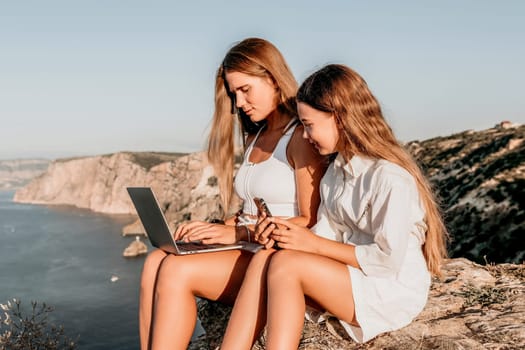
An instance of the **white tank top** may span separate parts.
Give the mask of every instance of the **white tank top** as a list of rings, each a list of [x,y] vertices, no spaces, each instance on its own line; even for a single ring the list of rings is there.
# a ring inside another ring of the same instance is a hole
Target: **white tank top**
[[[296,126],[288,128],[286,133],[280,138],[273,152],[267,160],[257,163],[253,163],[249,161],[250,155],[254,145],[261,131],[259,131],[254,139],[245,152],[244,159],[236,175],[234,182],[234,188],[239,197],[244,200],[243,207],[243,214],[257,215],[257,209],[252,198],[259,197],[264,199],[267,204],[269,209],[274,216],[290,217],[298,215],[298,211],[294,169],[289,163],[286,154],[286,148]]]

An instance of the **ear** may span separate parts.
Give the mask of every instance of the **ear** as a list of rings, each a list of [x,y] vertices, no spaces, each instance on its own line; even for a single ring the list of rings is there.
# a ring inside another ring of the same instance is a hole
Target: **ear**
[[[278,90],[279,88],[274,78],[269,75],[268,74],[265,78],[266,82],[275,89]]]

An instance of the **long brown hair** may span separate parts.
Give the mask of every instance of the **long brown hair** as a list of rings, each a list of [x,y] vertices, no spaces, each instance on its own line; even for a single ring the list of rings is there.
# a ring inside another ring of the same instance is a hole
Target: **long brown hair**
[[[217,71],[215,87],[215,109],[208,141],[208,158],[214,168],[218,180],[221,200],[224,213],[228,212],[232,196],[235,153],[240,135],[243,141],[248,134],[255,133],[261,126],[251,122],[248,116],[235,108],[234,96],[230,94],[225,77],[225,73],[234,71],[254,76],[272,79],[277,89],[277,108],[281,113],[296,117],[295,94],[297,90],[297,83],[291,71],[279,50],[272,44],[266,40],[258,38],[248,38],[238,43],[229,50]]]
[[[383,117],[379,103],[373,95],[362,77],[351,69],[343,65],[332,64],[324,67],[307,78],[300,87],[297,94],[297,101],[305,103],[318,110],[333,114],[340,127],[340,136],[337,147],[339,151],[348,162],[354,155],[362,155],[373,158],[388,160],[406,169],[415,179],[421,200],[424,206],[427,229],[423,251],[429,271],[436,275],[441,275],[441,261],[446,255],[446,248],[447,232],[431,186],[418,165],[412,157],[396,139],[391,129]]]

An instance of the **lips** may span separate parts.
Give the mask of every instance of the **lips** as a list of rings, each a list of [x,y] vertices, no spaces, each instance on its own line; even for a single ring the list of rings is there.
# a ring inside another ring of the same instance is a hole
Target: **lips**
[[[310,140],[310,142],[319,152],[321,149],[320,145],[316,142],[312,140]]]

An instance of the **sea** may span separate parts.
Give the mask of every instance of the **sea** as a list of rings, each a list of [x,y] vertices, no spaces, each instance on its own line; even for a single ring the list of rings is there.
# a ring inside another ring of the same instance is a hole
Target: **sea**
[[[0,304],[16,298],[26,310],[30,310],[31,302],[45,303],[54,309],[49,315],[49,323],[63,326],[67,336],[75,340],[81,350],[117,349],[128,350],[139,349],[138,316],[139,283],[144,257],[124,258],[121,253],[136,237],[121,235],[122,226],[133,221],[134,217],[127,215],[105,215],[69,206],[54,206],[19,204],[12,201],[14,191],[0,191]],[[152,249],[147,240],[148,249]]]

